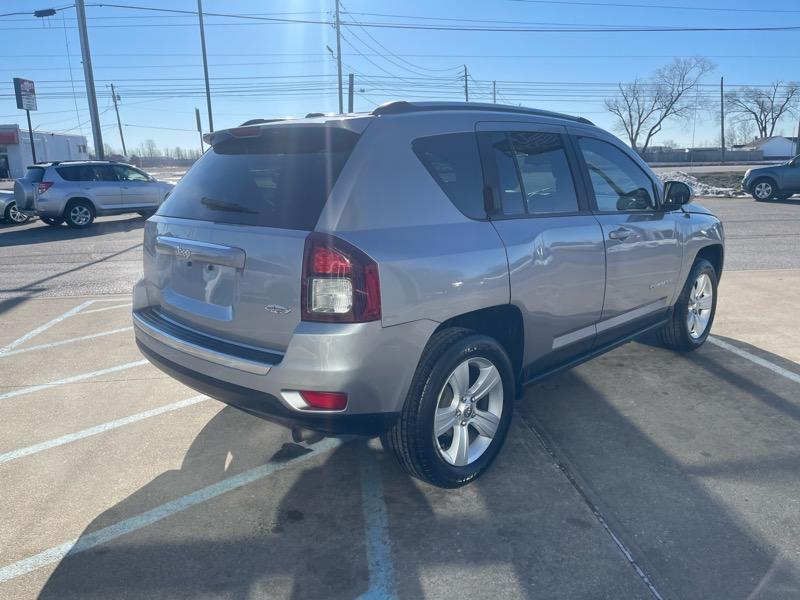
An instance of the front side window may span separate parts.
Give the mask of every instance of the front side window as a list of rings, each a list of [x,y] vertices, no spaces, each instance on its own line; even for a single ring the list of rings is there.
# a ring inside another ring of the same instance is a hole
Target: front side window
[[[120,181],[136,181],[145,182],[149,181],[149,177],[142,172],[127,166],[121,165],[114,165],[111,167]]]
[[[525,195],[525,203],[529,214],[572,212],[578,212],[578,203],[573,180],[562,138],[559,134],[539,132],[515,132],[509,134],[511,139]]]
[[[465,215],[478,220],[486,217],[483,199],[483,185],[482,172],[475,135],[475,133],[465,133],[445,134],[416,139],[412,143],[412,149],[436,182],[456,207]]]
[[[653,182],[635,162],[623,152],[609,143],[591,138],[579,138],[579,146],[588,170],[595,196],[598,210],[604,212],[653,211],[656,207]]]

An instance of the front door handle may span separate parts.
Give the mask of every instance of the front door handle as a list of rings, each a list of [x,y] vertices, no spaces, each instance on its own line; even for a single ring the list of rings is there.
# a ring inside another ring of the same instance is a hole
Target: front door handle
[[[618,240],[622,241],[626,239],[631,235],[632,231],[629,229],[621,227],[608,233],[608,237],[613,240]]]

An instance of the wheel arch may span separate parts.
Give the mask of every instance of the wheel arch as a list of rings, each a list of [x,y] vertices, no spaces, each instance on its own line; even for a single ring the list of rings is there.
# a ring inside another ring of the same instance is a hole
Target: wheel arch
[[[522,314],[519,308],[512,304],[503,304],[476,310],[453,317],[441,323],[433,333],[454,327],[462,327],[494,338],[503,346],[511,361],[516,379],[521,375],[524,344],[524,326]]]
[[[724,264],[724,247],[720,244],[710,244],[700,249],[695,256],[695,262],[699,257],[709,261],[714,268],[717,275],[718,281],[721,277]]]

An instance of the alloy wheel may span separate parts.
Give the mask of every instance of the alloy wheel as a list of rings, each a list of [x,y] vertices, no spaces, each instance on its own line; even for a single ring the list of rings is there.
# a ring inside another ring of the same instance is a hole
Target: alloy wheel
[[[18,210],[15,203],[10,205],[8,212],[8,216],[11,221],[18,224],[28,222],[28,217]]]
[[[772,195],[773,189],[771,184],[767,182],[760,182],[755,186],[754,191],[757,198],[764,200],[769,199]]]
[[[91,219],[91,212],[86,206],[82,205],[76,205],[71,208],[70,213],[70,219],[72,223],[78,226],[82,226],[87,224]]]
[[[713,287],[711,279],[707,273],[701,273],[695,281],[689,293],[687,320],[687,325],[690,337],[695,340],[700,338],[706,331],[711,316],[713,305]]]
[[[499,369],[489,360],[482,357],[472,357],[459,364],[448,377],[439,395],[434,420],[434,440],[439,455],[448,463],[455,466],[465,466],[474,462],[485,452],[492,442],[498,430],[503,409],[503,382]]]

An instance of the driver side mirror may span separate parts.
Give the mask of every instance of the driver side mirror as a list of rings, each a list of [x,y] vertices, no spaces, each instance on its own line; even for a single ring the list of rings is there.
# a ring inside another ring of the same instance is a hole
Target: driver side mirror
[[[678,181],[666,181],[664,189],[664,205],[665,210],[676,210],[685,204],[690,202],[692,198],[692,190],[686,183]]]

